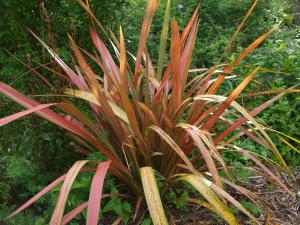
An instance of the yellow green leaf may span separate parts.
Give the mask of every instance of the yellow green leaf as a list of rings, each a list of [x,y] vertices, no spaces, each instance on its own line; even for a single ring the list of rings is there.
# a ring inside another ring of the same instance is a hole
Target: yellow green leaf
[[[148,208],[154,225],[166,225],[168,224],[163,207],[160,196],[156,181],[152,167],[142,167],[140,170],[143,188]]]

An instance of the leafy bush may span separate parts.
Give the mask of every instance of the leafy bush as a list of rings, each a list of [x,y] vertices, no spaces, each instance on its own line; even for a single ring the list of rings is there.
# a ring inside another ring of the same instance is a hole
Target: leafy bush
[[[230,63],[217,65],[200,74],[189,76],[192,72],[190,68],[199,21],[197,9],[181,34],[177,22],[173,19],[171,23],[171,40],[168,47],[168,37],[170,4],[168,0],[162,31],[157,66],[154,66],[146,48],[146,43],[152,19],[159,4],[157,0],[149,0],[143,22],[136,58],[126,51],[123,33],[120,28],[119,40],[111,33],[111,40],[116,56],[111,56],[104,43],[98,35],[94,26],[90,25],[90,35],[98,53],[91,53],[78,47],[70,35],[70,43],[78,63],[75,67],[76,73],[68,67],[52,49],[36,35],[32,33],[68,75],[70,81],[78,88],[65,90],[65,95],[86,100],[91,108],[90,118],[69,102],[42,104],[32,100],[5,84],[0,82],[0,92],[28,109],[0,120],[0,125],[6,124],[16,119],[34,112],[40,116],[68,130],[69,134],[76,142],[74,148],[84,154],[88,154],[96,150],[104,153],[108,161],[90,160],[78,160],[67,173],[53,182],[9,216],[10,217],[20,212],[61,183],[60,192],[50,224],[65,224],[87,208],[87,213],[82,213],[89,224],[97,224],[101,199],[105,197],[112,197],[102,211],[114,210],[117,215],[116,221],[127,220],[132,211],[130,205],[115,198],[117,196],[126,198],[131,197],[136,205],[136,215],[141,211],[142,203],[146,203],[154,224],[167,224],[167,217],[163,208],[167,206],[164,197],[171,199],[173,186],[190,188],[190,192],[198,193],[199,199],[182,193],[181,200],[190,201],[207,208],[218,215],[229,224],[239,224],[234,212],[224,202],[229,202],[255,222],[260,223],[247,209],[252,206],[244,202],[245,207],[226,192],[226,187],[230,186],[256,203],[259,199],[254,193],[234,183],[231,176],[234,166],[227,167],[223,157],[225,153],[232,152],[243,157],[243,161],[252,161],[252,170],[262,172],[280,185],[285,191],[294,196],[287,186],[276,176],[272,170],[289,172],[288,167],[267,133],[268,127],[258,122],[254,116],[278,99],[286,92],[299,92],[292,89],[286,90],[249,112],[237,102],[241,94],[261,68],[258,66],[251,70],[233,91],[222,95],[224,81],[233,77],[229,75],[241,61],[279,27],[280,23],[258,38]],[[70,191],[79,172],[91,172],[95,172],[91,184],[88,200],[64,215]],[[276,157],[280,165],[256,152],[236,146],[237,140],[248,138],[267,149]],[[107,172],[115,177],[118,183],[126,186],[121,194],[115,192],[108,194],[102,194],[104,179]],[[227,46],[224,55],[228,52],[238,32],[252,12],[257,0],[239,27]],[[95,24],[102,26],[84,2],[79,3],[88,11]],[[65,112],[64,116],[47,108],[55,106]],[[133,57],[134,69],[130,68],[131,62],[127,57]],[[167,48],[171,53],[166,57]]]
[[[233,34],[241,19],[253,2],[252,0],[245,0],[241,1],[231,0],[207,0],[203,1],[195,0],[191,0],[187,2],[179,0],[173,0],[171,3],[171,13],[172,17],[178,18],[178,22],[181,32],[197,5],[200,4],[200,24],[194,51],[194,63],[196,67],[211,67],[220,55]],[[259,1],[254,12],[248,20],[247,25],[238,35],[231,49],[235,50],[239,47],[246,47],[257,37],[275,23],[282,19],[284,15],[292,13],[292,3],[288,0],[274,0],[272,1]],[[134,50],[135,46],[139,39],[139,34],[136,28],[141,22],[143,11],[146,1],[136,1],[129,5],[125,5],[127,16],[121,22],[127,34],[127,45],[129,50]],[[153,24],[150,32],[149,39],[147,44],[150,55],[158,55],[158,49],[156,46],[160,39],[160,33],[162,26],[161,21],[164,16],[164,9],[167,1],[161,1],[162,7],[158,9],[156,14],[153,19]],[[156,59],[152,60],[156,63]]]

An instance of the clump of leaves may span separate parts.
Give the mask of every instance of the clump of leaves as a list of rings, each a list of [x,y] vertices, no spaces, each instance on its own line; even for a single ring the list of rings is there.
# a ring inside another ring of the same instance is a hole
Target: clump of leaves
[[[199,22],[197,8],[181,34],[174,18],[170,22],[170,5],[168,0],[163,26],[157,66],[154,66],[146,48],[146,43],[152,19],[159,4],[159,0],[149,0],[144,18],[136,58],[126,50],[123,32],[121,27],[119,41],[113,33],[105,35],[110,41],[117,56],[113,57],[97,33],[94,26],[90,26],[90,32],[96,51],[92,53],[77,46],[74,40],[70,37],[70,43],[78,63],[75,67],[76,73],[62,61],[57,54],[33,33],[36,38],[48,51],[65,72],[76,89],[66,89],[65,94],[70,97],[76,97],[87,101],[95,118],[90,118],[74,106],[66,102],[41,104],[24,96],[4,83],[0,83],[0,92],[29,109],[0,120],[0,126],[33,112],[69,131],[76,142],[76,149],[82,152],[102,151],[109,161],[83,160],[76,162],[68,172],[53,182],[9,216],[19,213],[60,183],[63,182],[54,212],[50,224],[65,224],[87,208],[86,224],[98,224],[101,198],[120,196],[133,198],[136,202],[134,221],[144,201],[147,205],[154,224],[168,224],[168,217],[165,213],[164,204],[159,197],[179,183],[199,192],[203,198],[184,197],[180,199],[190,201],[207,208],[217,214],[229,224],[240,224],[227,203],[231,203],[256,223],[261,224],[245,207],[227,192],[223,188],[230,186],[256,203],[260,198],[248,190],[234,183],[229,176],[231,168],[227,167],[222,157],[222,151],[233,151],[242,155],[258,166],[249,168],[258,172],[262,172],[284,188],[284,190],[294,196],[287,186],[274,174],[274,168],[279,172],[290,171],[266,131],[268,127],[260,123],[253,117],[287,92],[295,92],[299,90],[286,90],[249,112],[236,101],[243,91],[259,71],[259,67],[253,69],[239,85],[228,95],[216,95],[222,83],[236,66],[241,61],[278,28],[279,24],[258,38],[233,61],[229,64],[216,65],[203,73],[190,78],[190,65]],[[95,171],[88,201],[65,214],[66,202],[73,183],[79,172]],[[278,164],[253,152],[236,146],[234,141],[245,136],[270,150],[278,158]],[[114,176],[120,184],[125,184],[130,191],[125,195],[116,193],[102,194],[103,181],[107,172]],[[221,59],[230,49],[232,43],[240,30],[254,9],[258,1],[255,1],[230,41]],[[102,28],[100,23],[89,9],[89,5],[79,1],[94,22]],[[171,30],[169,62],[165,64],[169,25]],[[57,106],[66,113],[64,117],[47,108]],[[101,73],[91,66],[86,57],[100,68]],[[132,57],[135,63],[132,71],[128,57]],[[121,205],[127,214],[131,212],[128,205]],[[97,167],[84,167],[89,163],[95,163]],[[122,220],[119,216],[115,224]]]

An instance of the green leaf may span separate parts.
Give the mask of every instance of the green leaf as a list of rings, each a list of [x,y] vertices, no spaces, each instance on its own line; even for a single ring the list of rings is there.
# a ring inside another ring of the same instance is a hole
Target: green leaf
[[[146,218],[146,220],[145,218],[141,224],[142,225],[151,225],[152,224],[152,220],[150,218]]]
[[[122,203],[120,199],[121,198],[115,197],[113,197],[104,207],[102,210],[103,213],[111,211],[113,211],[119,215],[122,215]]]
[[[128,202],[124,202],[123,205],[123,211],[129,213],[131,213],[132,209],[131,211],[131,206]]]
[[[34,224],[35,225],[43,225],[47,223],[43,217],[39,217],[38,220],[37,218]]]
[[[131,206],[128,202],[124,202],[122,206],[123,208],[122,214],[123,220],[125,223],[126,225],[130,217],[132,211]]]

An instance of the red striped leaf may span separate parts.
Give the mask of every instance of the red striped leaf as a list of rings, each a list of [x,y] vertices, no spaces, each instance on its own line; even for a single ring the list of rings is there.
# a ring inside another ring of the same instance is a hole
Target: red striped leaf
[[[57,103],[50,103],[48,104],[42,104],[32,108],[16,113],[0,119],[0,127],[5,125],[13,121],[30,114],[34,112],[39,111],[39,110],[47,108],[56,104]]]
[[[22,211],[27,208],[35,202],[40,198],[50,191],[59,184],[65,180],[66,174],[63,175],[54,181],[46,187],[39,192],[34,196],[26,202],[16,210],[12,213],[5,218],[7,219],[14,216]],[[87,171],[95,170],[95,168],[85,168],[81,170],[82,172]]]
[[[147,39],[149,33],[151,22],[152,24],[152,19],[158,6],[160,1],[158,0],[149,0],[147,6],[146,11],[144,15],[144,19],[140,36],[138,50],[136,59],[134,77],[134,83],[136,86],[138,78],[138,74],[140,70],[141,60],[142,62],[142,57]]]
[[[98,166],[92,182],[90,192],[88,204],[88,208],[86,224],[89,225],[97,225],[98,221],[100,206],[102,191],[104,180],[110,164],[109,160],[108,162],[104,162],[99,164]]]
[[[209,130],[213,125],[216,121],[222,114],[225,110],[236,98],[245,88],[253,78],[258,71],[259,71],[260,67],[259,67],[255,69],[242,81],[242,82],[227,98],[223,104],[220,107],[207,121],[201,128],[201,129],[205,129]]]
[[[60,190],[59,198],[58,198],[55,209],[53,213],[51,218],[50,225],[60,225],[62,221],[65,208],[68,196],[71,189],[73,183],[78,174],[81,169],[89,160],[80,160],[82,161],[77,161],[71,168],[66,175],[64,182]]]
[[[62,224],[63,225],[67,224],[69,222],[84,210],[88,206],[88,202],[84,202],[72,210],[67,214],[65,215],[63,219]],[[115,196],[122,197],[129,197],[128,195],[120,194],[104,194],[100,197],[102,198],[115,197]]]
[[[63,61],[52,49],[35,34],[30,30],[29,30],[32,34],[43,46],[51,55],[56,62],[57,62],[70,78],[77,87],[82,90],[87,91],[88,89],[88,88],[85,82],[78,77]]]

